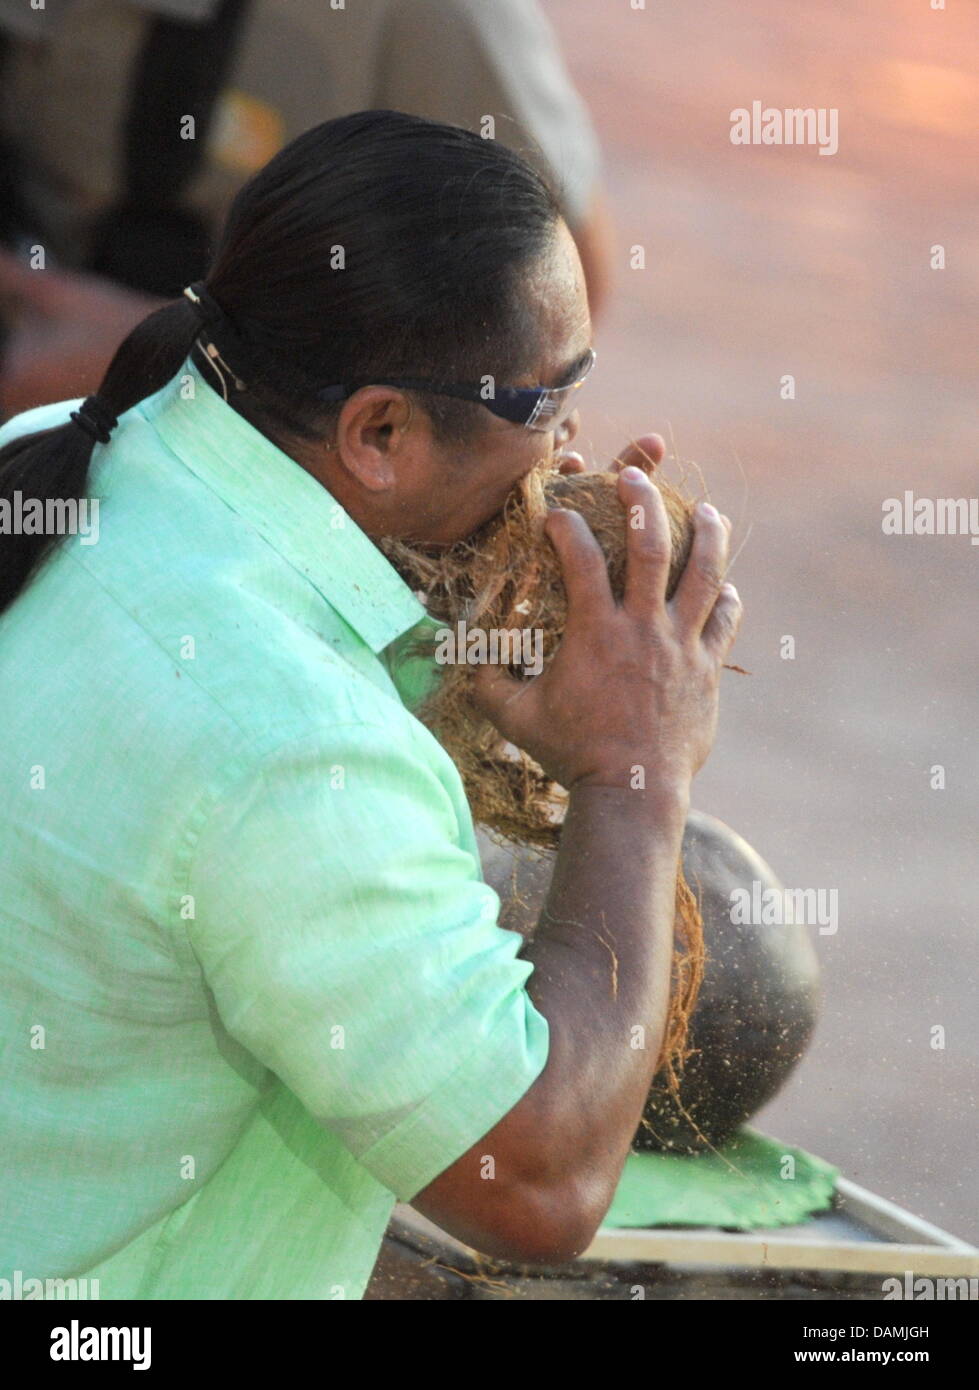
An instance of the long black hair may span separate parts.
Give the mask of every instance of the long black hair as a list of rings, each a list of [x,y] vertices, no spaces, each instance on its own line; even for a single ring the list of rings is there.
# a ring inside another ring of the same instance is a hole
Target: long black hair
[[[523,274],[550,246],[560,213],[555,194],[533,168],[506,146],[458,128],[391,111],[366,111],[323,123],[292,141],[237,192],[204,285],[227,321],[225,342],[219,325],[207,333],[249,390],[229,396],[229,403],[274,440],[321,438],[341,406],[321,404],[312,394],[317,387],[374,377],[404,376],[451,381],[512,380],[533,368],[539,329],[527,302]],[[118,416],[161,388],[177,373],[203,330],[197,310],[185,296],[143,319],[117,349],[96,395],[110,416]],[[94,439],[74,422],[17,438],[0,451],[0,507],[18,493],[31,499],[81,499],[86,492]],[[51,535],[1,534],[0,539],[0,613],[16,598],[54,539]],[[483,418],[479,405],[428,394],[423,400],[438,440],[472,439]]]

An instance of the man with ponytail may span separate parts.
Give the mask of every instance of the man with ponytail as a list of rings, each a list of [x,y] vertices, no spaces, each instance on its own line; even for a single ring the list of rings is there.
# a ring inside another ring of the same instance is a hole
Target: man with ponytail
[[[209,269],[125,338],[94,395],[19,414],[0,430],[0,501],[99,500],[99,540],[0,531],[0,944],[1,1279],[97,1277],[102,1298],[361,1298],[396,1198],[408,1201],[459,1238],[491,1255],[539,1263],[571,1258],[587,1246],[612,1198],[651,1080],[668,1004],[676,868],[691,782],[714,738],[719,670],[735,637],[741,605],[723,579],[728,527],[710,507],[698,512],[692,560],[668,606],[669,528],[659,494],[641,470],[622,468],[619,496],[647,518],[629,537],[627,596],[613,602],[600,548],[579,515],[555,510],[547,528],[563,564],[570,616],[561,656],[515,700],[487,667],[478,683],[484,713],[571,791],[551,892],[532,943],[498,925],[499,897],[484,881],[461,779],[447,753],[411,712],[419,691],[408,649],[426,612],[374,542],[386,536],[446,546],[498,514],[515,483],[533,468],[583,466],[568,449],[577,429],[577,389],[595,358],[580,259],[553,195],[538,173],[499,142],[397,112],[369,111],[322,124],[291,142],[238,192]],[[643,791],[632,789],[629,770],[653,749]],[[637,1019],[648,1029],[645,1051],[628,1045]],[[617,990],[609,993],[608,946],[617,958]]]

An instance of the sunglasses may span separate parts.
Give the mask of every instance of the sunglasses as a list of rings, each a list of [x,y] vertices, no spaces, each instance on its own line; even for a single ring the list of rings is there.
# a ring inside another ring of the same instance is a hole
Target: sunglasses
[[[380,385],[453,397],[482,405],[494,415],[507,421],[538,432],[554,431],[563,425],[576,407],[576,394],[590,373],[596,361],[596,351],[590,348],[574,380],[562,386],[521,388],[509,387],[496,388],[488,395],[490,388],[410,378],[371,380],[353,384],[329,386],[316,392],[316,398],[328,404],[343,401],[364,385]]]

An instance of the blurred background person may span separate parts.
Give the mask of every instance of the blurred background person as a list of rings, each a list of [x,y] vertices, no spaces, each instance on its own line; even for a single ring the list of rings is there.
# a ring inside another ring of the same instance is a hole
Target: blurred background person
[[[295,136],[320,121],[365,108],[391,108],[468,127],[520,150],[554,185],[584,265],[593,315],[605,301],[610,236],[599,178],[599,149],[587,111],[569,79],[551,25],[533,0],[343,0],[69,0],[37,10],[23,0],[0,0],[0,418],[40,404],[93,392],[117,344],[146,313],[204,273],[216,230],[240,185]]]

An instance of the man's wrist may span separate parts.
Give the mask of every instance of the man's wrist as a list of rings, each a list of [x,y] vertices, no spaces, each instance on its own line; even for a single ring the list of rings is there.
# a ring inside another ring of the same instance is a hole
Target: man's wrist
[[[689,777],[657,775],[648,785],[638,774],[629,781],[619,780],[603,781],[600,776],[587,777],[575,782],[569,792],[569,808],[591,806],[606,808],[611,813],[620,813],[639,820],[652,820],[658,823],[676,821],[682,829],[690,808],[691,793]]]

